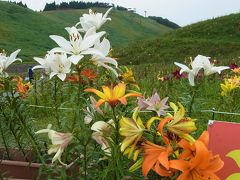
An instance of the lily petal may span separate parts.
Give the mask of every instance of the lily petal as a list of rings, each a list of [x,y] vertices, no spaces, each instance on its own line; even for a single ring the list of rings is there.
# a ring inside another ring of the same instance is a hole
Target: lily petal
[[[72,51],[72,47],[69,41],[68,41],[64,38],[60,36],[54,35],[50,35],[49,37],[53,40],[62,48],[67,51]]]

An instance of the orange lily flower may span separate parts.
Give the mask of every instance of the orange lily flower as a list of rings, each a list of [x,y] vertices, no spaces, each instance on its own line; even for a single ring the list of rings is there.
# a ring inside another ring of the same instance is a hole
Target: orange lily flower
[[[80,74],[81,76],[86,78],[90,81],[93,81],[97,76],[98,75],[94,74],[92,70],[88,69],[83,69],[85,70],[82,70]],[[81,82],[83,83],[85,82],[81,77],[79,80],[79,75],[76,73],[72,75],[67,77],[66,80],[67,81],[69,81],[73,83],[77,83]]]
[[[98,76],[90,69],[85,69],[81,71],[81,75],[89,79],[89,80],[93,80]]]
[[[184,150],[180,156],[180,159],[186,159],[193,158],[196,150],[196,146],[194,144],[190,144],[187,140],[183,139],[177,144],[180,146],[180,147],[184,149]],[[209,136],[207,131],[204,131],[198,139],[197,141],[201,141],[206,147],[208,147],[209,137]]]
[[[85,89],[85,92],[92,92],[94,93],[101,98],[96,104],[96,107],[99,107],[102,103],[107,102],[113,107],[115,107],[119,102],[124,105],[128,104],[126,98],[129,97],[141,97],[141,94],[140,94],[136,92],[129,93],[125,94],[126,88],[126,84],[122,83],[120,83],[114,87],[102,86],[103,92],[100,91],[96,89],[92,88]]]
[[[218,180],[219,178],[215,175],[215,171],[216,172],[222,168],[224,163],[223,162],[218,155],[212,157],[212,153],[208,150],[207,146],[208,142],[208,134],[205,130],[200,138],[193,144],[191,144],[187,141],[183,139],[181,143],[179,145],[186,149],[184,149],[183,154],[180,155],[179,160],[173,160],[169,162],[169,167],[182,171],[182,173],[178,178],[177,180],[197,180],[195,179],[203,180],[210,179],[214,180]]]
[[[169,160],[168,158],[170,153],[172,153],[172,148],[169,144],[168,147],[160,146],[147,141],[147,142],[143,144],[144,153],[143,155],[142,172],[145,177],[146,177],[148,173],[151,169],[161,176],[168,177],[172,176],[173,174],[172,168],[171,170],[170,167]]]
[[[233,69],[232,71],[237,74],[240,74],[240,67]]]
[[[23,83],[23,79],[20,77],[19,76],[17,80],[16,78],[17,84],[17,89],[16,89],[19,94],[23,97],[26,97],[27,92],[29,91],[31,87],[30,82],[29,82],[25,84]]]
[[[84,81],[80,78],[79,80],[79,76],[76,74],[72,74],[74,75],[67,76],[65,80],[66,81],[72,82],[73,83],[77,83],[82,82]]]

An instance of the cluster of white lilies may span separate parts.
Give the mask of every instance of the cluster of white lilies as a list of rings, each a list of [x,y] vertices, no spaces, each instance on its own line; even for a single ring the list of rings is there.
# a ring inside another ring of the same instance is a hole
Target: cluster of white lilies
[[[106,17],[112,8],[110,8],[104,15],[101,13],[95,13],[91,10],[89,10],[89,14],[84,14],[80,18],[80,22],[75,25],[77,26],[69,27],[65,28],[69,34],[69,41],[60,36],[52,35],[49,37],[54,40],[59,46],[49,51],[45,58],[34,58],[40,65],[35,66],[33,69],[44,68],[46,73],[50,75],[50,80],[53,76],[57,75],[62,81],[66,78],[66,74],[70,73],[72,64],[76,65],[83,59],[85,55],[92,55],[90,61],[92,61],[99,66],[101,66],[110,70],[117,76],[117,72],[114,68],[109,65],[110,64],[117,68],[118,65],[116,61],[110,57],[108,57],[110,50],[110,42],[106,38],[102,38],[105,32],[96,32],[105,22],[112,19]],[[52,143],[51,147],[48,151],[48,154],[56,153],[55,154],[52,160],[52,163],[57,160],[63,165],[68,166],[61,161],[61,156],[64,150],[71,141],[73,137],[71,133],[62,133],[52,130],[51,127],[52,125],[49,124],[47,129],[43,129],[36,132],[36,134],[44,133],[48,133],[48,136]],[[101,142],[104,150],[107,146],[107,142],[102,138],[101,137],[100,130],[98,130],[97,125],[92,127],[92,130],[97,131],[93,134],[93,138],[97,141]],[[81,36],[80,32],[85,33],[83,37]],[[80,24],[82,28],[77,29]]]
[[[105,31],[97,32],[101,27],[104,23],[111,19],[107,17],[112,7],[104,15],[101,13],[95,13],[91,10],[89,10],[89,14],[85,14],[81,17],[79,22],[74,26],[65,28],[69,35],[69,41],[63,37],[55,35],[50,35],[50,38],[56,42],[59,47],[54,48],[48,52],[45,58],[34,58],[40,65],[35,66],[33,69],[37,69],[40,68],[45,69],[45,72],[50,75],[50,79],[56,75],[63,81],[65,80],[67,74],[71,72],[72,63],[74,65],[80,64],[78,63],[83,60],[85,55],[90,55],[91,57],[89,60],[95,64],[101,66],[110,70],[116,75],[118,75],[116,69],[118,65],[115,59],[108,57],[111,48],[109,40],[104,37]]]
[[[80,21],[74,26],[65,28],[69,35],[69,41],[63,37],[55,35],[51,35],[50,38],[54,40],[59,47],[54,48],[48,52],[44,58],[34,57],[34,58],[39,64],[32,68],[35,69],[44,69],[46,74],[48,74],[51,78],[56,75],[63,81],[65,80],[67,74],[71,72],[72,65],[77,65],[87,55],[92,57],[87,59],[97,66],[101,66],[113,72],[117,77],[117,70],[118,65],[116,60],[108,56],[111,48],[110,43],[104,36],[105,32],[97,32],[101,27],[104,23],[112,19],[107,17],[112,8],[110,8],[104,15],[101,13],[95,13],[90,9],[88,14],[84,14],[80,17]],[[64,150],[71,141],[73,137],[71,133],[62,133],[52,130],[50,123],[47,129],[43,129],[36,132],[36,134],[47,133],[50,140],[51,140],[52,144],[48,152],[48,154],[56,153],[55,154],[51,162],[58,160],[61,164],[66,165],[61,160],[61,156]],[[0,75],[7,75],[6,70],[12,63],[18,60],[21,61],[17,56],[21,49],[18,49],[8,56],[4,53],[6,52],[0,53]],[[97,135],[98,135],[99,130],[94,129],[94,126],[92,130],[97,131],[95,135],[95,139],[100,141]]]
[[[210,61],[210,57],[202,56],[203,55],[199,55],[191,62],[190,66],[193,68],[191,69],[185,65],[180,63],[175,62],[174,64],[180,67],[181,68],[180,73],[181,74],[184,72],[188,73],[188,79],[191,86],[195,86],[194,78],[195,80],[195,78],[198,74],[201,69],[205,70],[204,71],[204,75],[207,76],[211,75],[212,74],[217,73],[221,74],[221,70],[222,71],[230,68],[227,66],[221,66],[217,67],[213,65]]]

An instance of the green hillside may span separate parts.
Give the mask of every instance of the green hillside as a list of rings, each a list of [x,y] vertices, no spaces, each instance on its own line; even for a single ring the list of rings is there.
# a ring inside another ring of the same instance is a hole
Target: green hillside
[[[110,21],[104,25],[103,30],[106,30],[109,34],[109,39],[113,42],[113,46],[120,46],[124,44],[138,40],[146,39],[151,38],[155,38],[162,34],[167,32],[172,29],[165,26],[159,24],[153,20],[152,20],[130,12],[113,10],[110,14],[112,21]],[[72,25],[76,23],[79,19],[80,15],[84,13],[88,13],[88,10],[60,10],[56,11],[48,11],[40,13],[50,19],[56,21],[61,24],[65,25],[63,27]],[[98,12],[105,12],[107,9],[97,9]]]
[[[217,18],[204,21],[187,26],[180,29],[178,29],[172,33],[168,33],[170,37],[179,38],[198,38],[205,39],[210,40],[208,39],[214,40],[225,41],[236,42],[240,42],[240,13],[238,14],[233,14]]]
[[[132,44],[126,47],[117,49],[115,52],[115,56],[119,58],[123,63],[127,63],[131,62],[133,64],[172,62],[177,60],[182,61],[186,58],[190,57],[194,57],[198,54],[209,56],[217,59],[229,62],[240,62],[240,20],[240,14],[231,14],[231,15],[220,17],[190,25],[173,31],[164,35],[164,37],[154,40],[145,41],[141,43]]]
[[[0,2],[0,49],[3,48],[10,52],[19,48],[21,48],[21,57],[27,60],[31,60],[33,56],[43,56],[47,50],[55,47],[55,43],[48,36],[52,34],[62,35],[68,37],[64,27],[70,26],[78,22],[82,13],[87,12],[87,10],[62,10],[43,12],[37,12],[6,2]],[[110,14],[112,21],[106,24],[105,29],[109,34],[109,39],[111,40],[113,47],[129,44],[129,42],[135,42],[139,40],[158,37],[163,34],[171,30],[170,28],[161,25],[154,21],[132,13],[113,10]],[[105,13],[106,9],[96,9]]]

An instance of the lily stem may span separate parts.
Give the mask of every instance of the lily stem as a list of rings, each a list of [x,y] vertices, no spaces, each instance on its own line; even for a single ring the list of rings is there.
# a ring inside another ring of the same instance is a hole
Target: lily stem
[[[54,83],[54,102],[56,106],[57,100],[57,80],[55,76]]]
[[[115,124],[116,131],[115,132],[115,142],[117,146],[119,142],[119,122],[116,116],[115,109],[116,108],[112,107],[113,116]]]
[[[81,70],[82,69],[78,68],[78,99],[77,103],[79,103],[77,105],[79,106],[80,105],[81,95],[81,85],[80,81],[81,75]]]
[[[120,176],[118,172],[119,172],[119,164],[121,152],[119,152],[119,121],[117,117],[116,116],[115,107],[112,107],[113,117],[115,124],[115,140],[114,151],[113,149],[112,153],[113,151],[112,156],[115,162],[114,163],[114,164],[116,168],[115,172],[114,173],[115,178],[116,180],[120,179]]]
[[[9,126],[10,130],[12,133],[14,137],[16,142],[18,145],[18,146],[24,157],[24,159],[25,157],[27,161],[29,161],[28,158],[27,158],[23,148],[22,147],[20,142],[18,138],[17,139],[17,135],[15,131],[14,130],[13,125],[12,127],[12,123],[11,121]],[[1,108],[2,113],[7,123],[9,120],[4,112],[5,111]],[[2,126],[1,129],[2,131]]]
[[[78,75],[78,82],[77,80],[78,85],[77,100],[77,104],[73,120],[72,125],[72,131],[74,130],[77,120],[77,115],[78,115],[81,108],[80,109],[81,99],[81,88],[82,90],[80,82],[81,74],[81,69],[79,68],[77,69]]]
[[[0,125],[1,134],[3,141],[6,151],[8,160],[9,159],[10,161],[10,155],[7,143],[6,142],[6,141],[3,130],[2,126],[2,122],[1,120]]]
[[[194,103],[196,92],[196,90],[194,89],[192,89],[191,94],[191,98],[189,107],[188,116],[191,117],[193,105]]]
[[[87,180],[87,144],[85,144],[84,147],[84,179]]]
[[[87,141],[84,145],[83,143],[84,149],[84,179],[87,180],[87,166],[88,162],[87,155],[87,147],[91,139],[91,138],[90,136],[87,140]]]
[[[36,142],[36,141],[33,136],[29,131],[29,129],[23,121],[21,116],[17,111],[15,108],[15,112],[20,123],[20,124],[25,132],[25,133],[28,137],[30,139],[31,143],[33,146],[33,147],[35,150],[42,164],[45,164],[44,160],[41,155],[39,148]]]
[[[34,95],[35,101],[35,105],[38,105],[37,90],[37,86],[36,79],[34,79]]]

